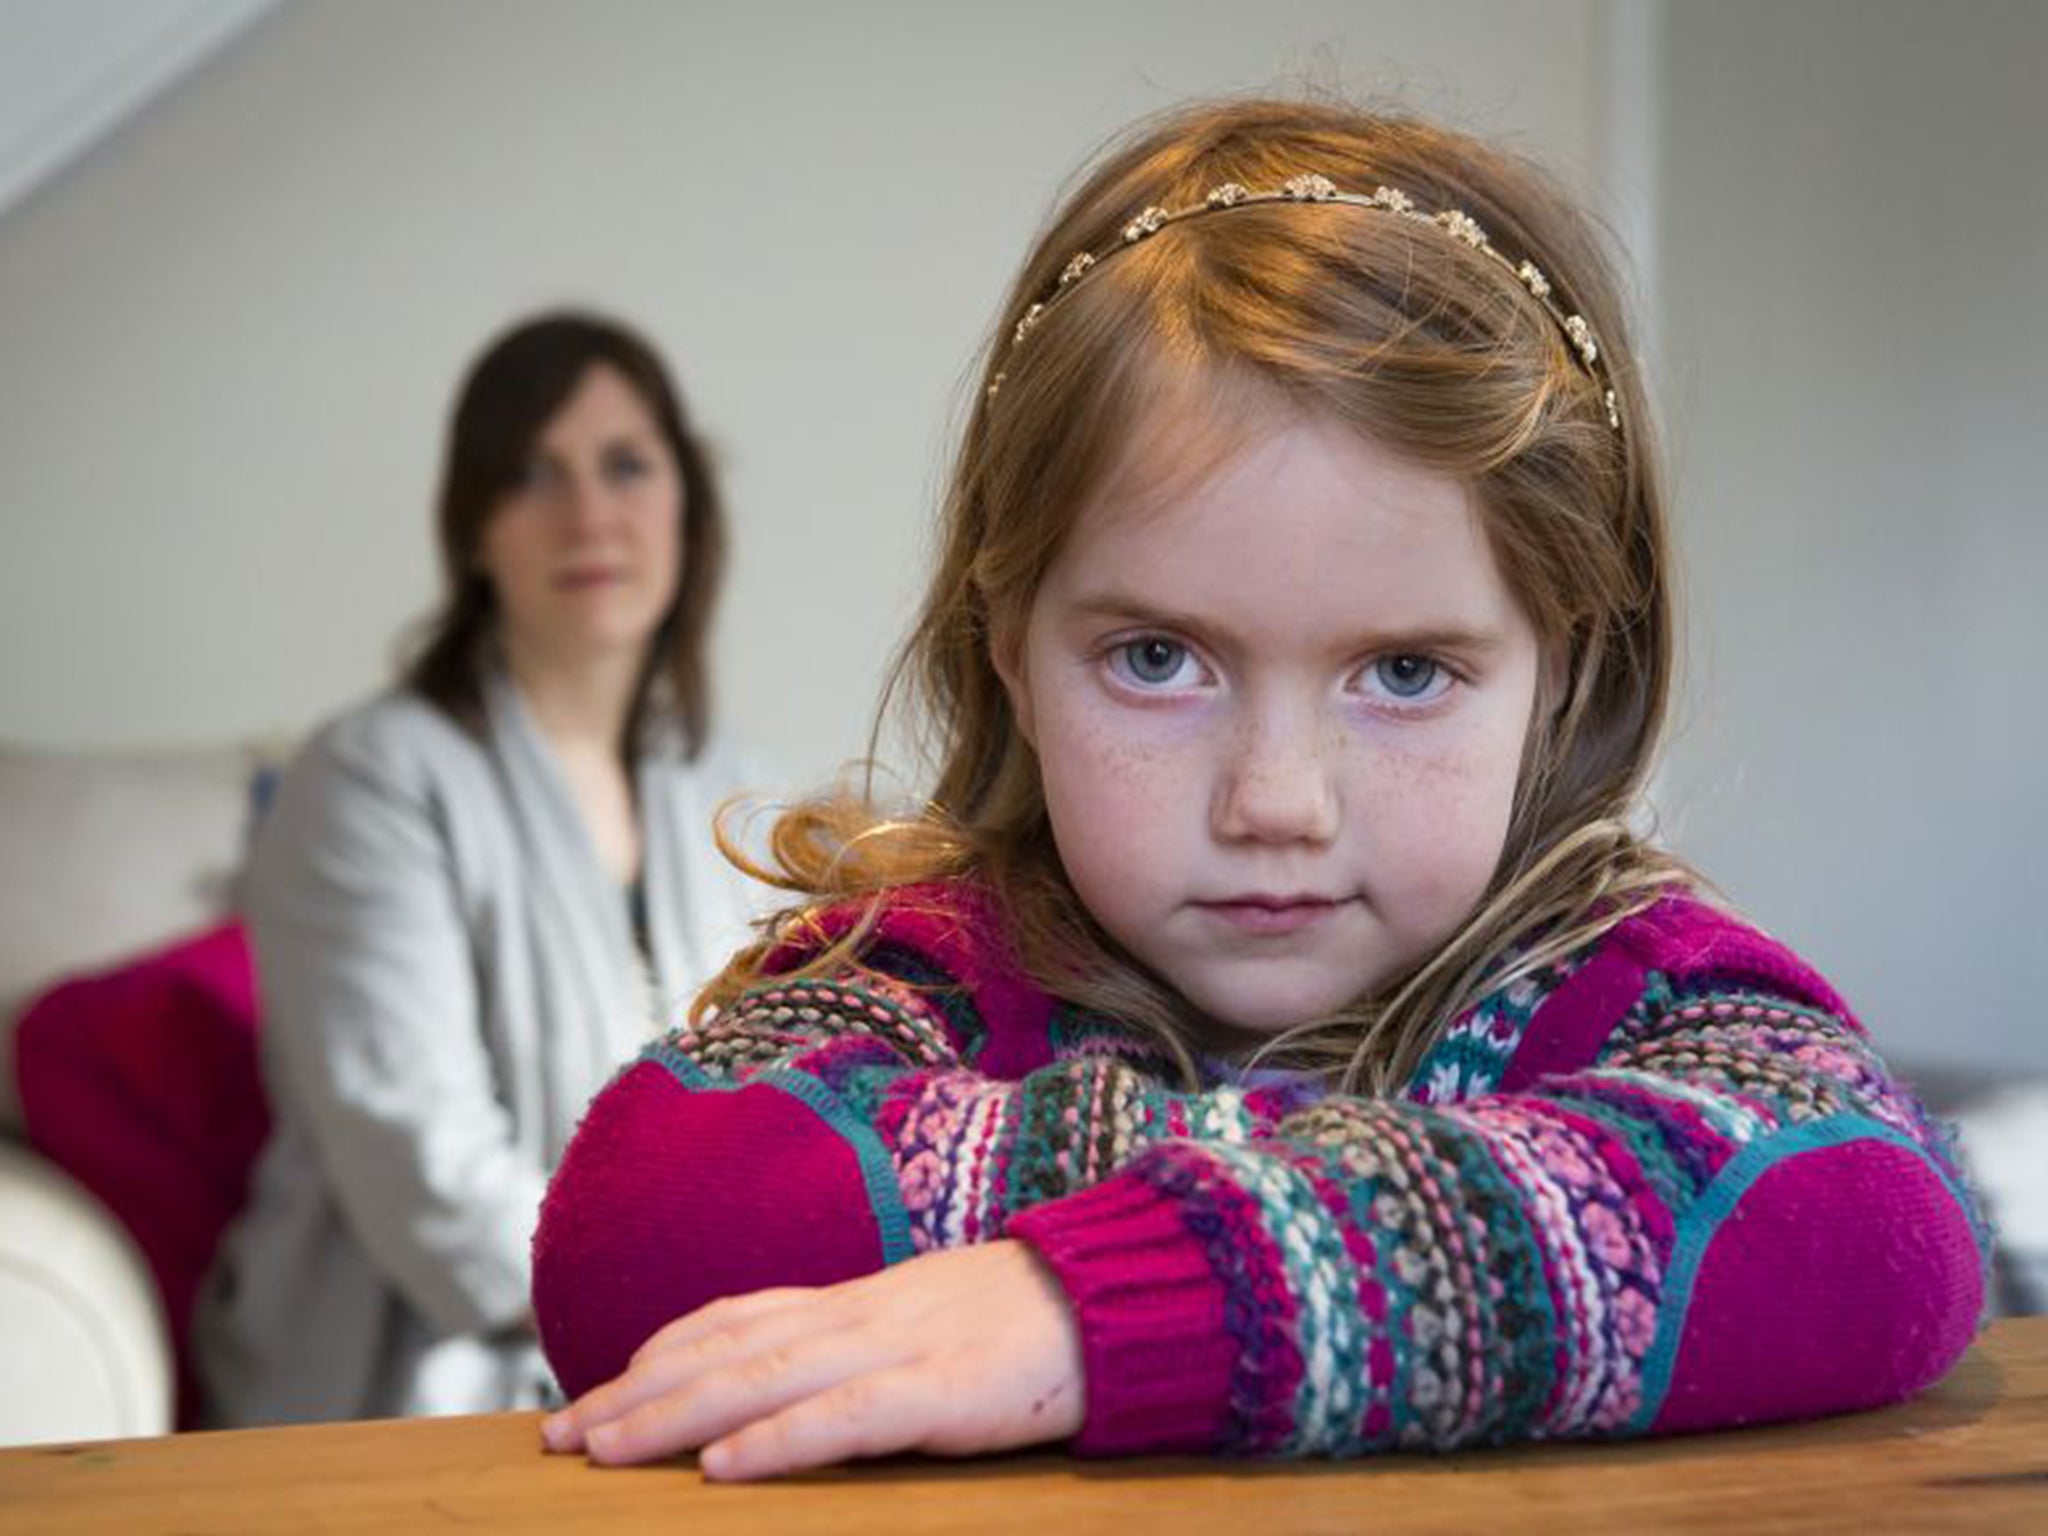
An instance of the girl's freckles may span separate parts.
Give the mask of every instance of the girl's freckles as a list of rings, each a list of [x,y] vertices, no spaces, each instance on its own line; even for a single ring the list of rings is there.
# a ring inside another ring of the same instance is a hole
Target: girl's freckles
[[[1366,783],[1382,786],[1444,786],[1470,783],[1497,776],[1498,754],[1479,747],[1461,746],[1455,749],[1405,750],[1389,747],[1376,752],[1360,772]]]
[[[1128,775],[1134,778],[1153,778],[1164,767],[1170,767],[1178,755],[1169,749],[1105,732],[1084,741],[1103,772]]]

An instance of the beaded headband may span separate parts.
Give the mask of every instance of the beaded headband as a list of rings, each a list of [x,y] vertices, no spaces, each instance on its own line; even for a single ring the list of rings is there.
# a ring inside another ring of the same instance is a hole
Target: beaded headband
[[[1380,185],[1369,195],[1340,191],[1327,177],[1311,173],[1292,177],[1278,190],[1253,192],[1233,181],[1212,188],[1202,203],[1175,210],[1150,205],[1123,226],[1117,243],[1101,253],[1079,252],[1063,267],[1054,290],[1027,308],[1015,326],[1009,350],[1014,353],[1043,319],[1049,310],[1093,269],[1116,252],[1142,243],[1169,225],[1223,211],[1262,204],[1331,203],[1374,210],[1438,228],[1500,265],[1547,312],[1593,381],[1601,387],[1608,423],[1618,431],[1621,426],[1619,403],[1596,336],[1582,315],[1564,310],[1555,300],[1550,282],[1531,260],[1514,261],[1491,244],[1481,226],[1462,210],[1425,211],[1402,191]],[[991,398],[1000,390],[1007,373],[998,371],[986,390]]]

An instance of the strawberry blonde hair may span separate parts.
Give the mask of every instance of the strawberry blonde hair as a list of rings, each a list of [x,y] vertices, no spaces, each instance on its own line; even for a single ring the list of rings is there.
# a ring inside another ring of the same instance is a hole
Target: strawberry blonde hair
[[[929,800],[915,815],[891,816],[850,788],[791,808],[776,821],[763,874],[802,899],[707,989],[699,1010],[726,1004],[757,978],[771,943],[800,932],[822,906],[926,879],[973,874],[994,891],[1021,963],[1051,991],[1150,1035],[1193,1080],[1190,1007],[1099,928],[1070,887],[1054,845],[1036,762],[991,658],[1018,640],[1040,582],[1076,518],[1162,412],[1198,402],[1216,428],[1209,464],[1232,448],[1230,425],[1281,411],[1333,420],[1471,488],[1496,560],[1552,659],[1531,725],[1504,850],[1486,894],[1439,950],[1382,992],[1280,1037],[1263,1054],[1321,1071],[1346,1090],[1396,1090],[1446,1024],[1489,989],[1574,951],[1686,873],[1629,829],[1668,706],[1673,642],[1666,522],[1648,413],[1614,282],[1590,224],[1540,170],[1476,139],[1417,120],[1321,103],[1248,101],[1194,105],[1137,125],[1086,172],[1035,244],[991,337],[945,499],[936,569],[883,701],[911,695],[937,772]],[[1106,252],[1139,209],[1189,207],[1225,181],[1261,190],[1316,172],[1347,190],[1399,189],[1424,208],[1468,213],[1508,261],[1534,260],[1565,312],[1585,316],[1603,346],[1604,381],[1585,366],[1556,321],[1506,268],[1435,225],[1344,205],[1253,205],[1178,223],[1099,262],[1013,346],[1012,331],[1077,252]],[[862,937],[856,930],[812,962],[820,970],[843,964]],[[1622,426],[1611,426],[1603,390],[1612,385]]]

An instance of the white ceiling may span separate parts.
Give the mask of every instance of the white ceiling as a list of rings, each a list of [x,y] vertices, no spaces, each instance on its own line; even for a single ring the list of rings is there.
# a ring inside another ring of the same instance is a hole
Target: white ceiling
[[[282,0],[0,0],[0,217],[278,5]]]

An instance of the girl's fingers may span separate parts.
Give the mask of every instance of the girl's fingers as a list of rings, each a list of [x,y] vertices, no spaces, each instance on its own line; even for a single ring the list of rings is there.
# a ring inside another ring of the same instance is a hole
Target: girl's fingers
[[[814,1299],[819,1291],[811,1288],[783,1287],[730,1296],[710,1303],[672,1321],[648,1337],[629,1359],[629,1369],[646,1357],[685,1346],[702,1337],[735,1329],[756,1319]]]
[[[915,1366],[900,1366],[855,1376],[739,1427],[706,1445],[700,1456],[701,1471],[713,1480],[740,1481],[782,1475],[850,1460],[924,1448],[958,1406],[934,1390],[931,1375]]]
[[[1013,1241],[1000,1240],[979,1247],[924,1255],[867,1277],[812,1291],[766,1293],[716,1304],[663,1330],[638,1353],[629,1369],[547,1423],[543,1432],[554,1449],[584,1448],[598,1462],[637,1462],[700,1447],[708,1477],[752,1478],[909,1449],[954,1455],[1063,1438],[1079,1430],[1086,1410],[1078,1338],[1069,1306],[1036,1257]]]
[[[895,1363],[869,1331],[827,1327],[723,1360],[669,1389],[647,1395],[630,1410],[585,1429],[584,1444],[593,1460],[603,1463],[641,1462],[699,1447],[748,1425],[771,1419],[807,1399],[830,1394],[873,1377]]]
[[[625,1372],[585,1393],[573,1403],[543,1421],[541,1434],[549,1451],[570,1452],[586,1449],[589,1431],[622,1418],[654,1398],[685,1388],[691,1381],[732,1362],[802,1336],[807,1330],[804,1305],[816,1292],[789,1289],[724,1299],[665,1326],[635,1352]]]

